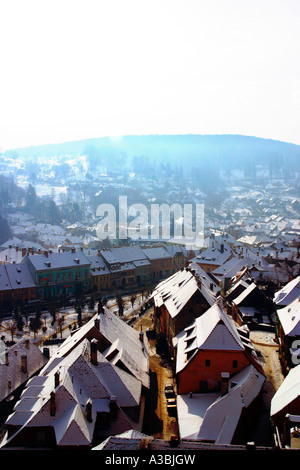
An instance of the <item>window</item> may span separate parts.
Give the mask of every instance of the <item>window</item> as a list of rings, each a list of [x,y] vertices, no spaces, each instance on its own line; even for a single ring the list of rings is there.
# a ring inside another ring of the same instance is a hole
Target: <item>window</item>
[[[237,360],[233,360],[232,365],[233,368],[237,368],[238,365],[238,361]]]
[[[200,381],[199,385],[199,389],[200,393],[206,393],[208,390],[208,385],[207,381]]]
[[[205,365],[206,367],[210,367],[210,359],[206,359],[205,361]]]
[[[44,445],[46,440],[45,437],[46,439],[45,432],[43,431],[36,431],[35,437],[35,441],[36,445]]]

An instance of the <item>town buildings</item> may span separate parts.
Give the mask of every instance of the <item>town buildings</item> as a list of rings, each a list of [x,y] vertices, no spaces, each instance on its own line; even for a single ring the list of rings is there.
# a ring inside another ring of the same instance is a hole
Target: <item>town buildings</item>
[[[202,269],[192,263],[189,268],[183,268],[179,271],[157,285],[153,292],[155,322],[154,327],[157,334],[162,336],[168,345],[169,353],[172,357],[174,347],[173,340],[176,335],[189,325],[189,323],[207,310],[215,301],[218,290],[218,286],[212,281]]]
[[[0,357],[0,422],[3,426],[3,418],[12,412],[12,406],[15,401],[20,395],[28,379],[39,372],[45,365],[49,361],[43,353],[29,338],[25,338],[18,341],[10,347],[6,348],[6,347],[1,348]]]
[[[300,365],[297,365],[289,371],[283,382],[272,398],[271,404],[270,415],[275,428],[278,441],[278,445],[282,448],[299,448],[300,426],[299,428],[300,418]]]
[[[149,285],[186,265],[191,254],[182,248],[174,246],[170,247],[147,248],[143,249],[139,246],[124,247],[102,250],[98,250],[97,254],[91,255],[85,252],[82,248],[77,250],[73,247],[69,249],[59,249],[56,253],[51,250],[35,251],[31,248],[16,251],[22,254],[20,263],[7,263],[0,266],[0,309],[8,309],[16,303],[26,305],[34,300],[66,299],[88,293],[102,295],[109,290],[115,292],[123,289],[137,289]]]
[[[85,450],[91,448],[110,436],[132,430],[141,431],[148,390],[150,385],[149,374],[149,350],[147,337],[133,329],[106,308],[100,308],[100,312],[65,341],[37,376],[33,377],[28,381],[24,390],[12,413],[6,421],[6,435],[1,444],[2,448],[78,449]]]

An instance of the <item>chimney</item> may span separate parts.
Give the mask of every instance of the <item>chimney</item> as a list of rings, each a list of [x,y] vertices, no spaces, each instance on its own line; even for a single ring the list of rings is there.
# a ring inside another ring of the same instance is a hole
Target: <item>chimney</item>
[[[55,400],[55,393],[52,391],[50,395],[50,416],[55,416],[56,407]]]
[[[96,318],[95,319],[94,324],[96,329],[100,331],[100,318],[98,317]]]
[[[228,372],[222,372],[221,375],[221,396],[223,396],[228,393],[228,383],[230,375]]]
[[[142,330],[142,326],[141,324],[141,329],[139,335],[139,339],[142,343],[143,342],[144,332]]]
[[[43,349],[43,355],[48,359],[50,359],[50,352],[49,348],[45,347]]]
[[[98,362],[97,361],[97,353],[98,349],[97,348],[98,342],[95,338],[91,340],[91,363],[96,366]]]
[[[92,422],[92,400],[89,398],[86,403],[86,417],[88,422]]]
[[[27,356],[26,354],[22,354],[21,357],[21,368],[22,372],[27,373]]]
[[[75,251],[76,251],[74,247],[71,248],[71,253],[75,253]]]
[[[26,248],[22,248],[22,256],[23,258],[26,254]]]
[[[19,250],[18,244],[15,248],[16,252],[20,251]]]
[[[60,374],[58,370],[54,375],[54,385],[55,389],[59,384],[60,380]]]
[[[224,251],[224,246],[223,242],[220,246],[220,252],[223,253]]]
[[[117,412],[118,408],[117,403],[117,397],[115,396],[111,396],[110,399],[110,411],[111,417],[114,421],[117,417]]]
[[[25,347],[28,349],[30,349],[30,341],[31,340],[27,339],[25,341]]]
[[[44,252],[45,257],[49,258],[48,257],[48,252],[46,249]]]
[[[9,356],[8,352],[9,351],[5,352],[5,365],[9,366]]]
[[[103,305],[101,300],[99,300],[98,305],[98,313],[104,313]]]

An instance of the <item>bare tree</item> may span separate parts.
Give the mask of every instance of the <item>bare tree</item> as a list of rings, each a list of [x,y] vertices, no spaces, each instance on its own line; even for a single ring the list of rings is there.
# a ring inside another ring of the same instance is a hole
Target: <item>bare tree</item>
[[[130,298],[132,307],[133,309],[133,306],[136,300],[136,296],[137,295],[133,294],[131,296],[131,300]]]
[[[11,334],[11,339],[13,343],[14,334],[15,334],[17,330],[17,326],[15,320],[11,320],[8,325],[8,330],[9,330]]]
[[[63,325],[65,321],[64,317],[65,316],[61,315],[57,318],[57,323],[60,331],[61,337],[62,339]]]

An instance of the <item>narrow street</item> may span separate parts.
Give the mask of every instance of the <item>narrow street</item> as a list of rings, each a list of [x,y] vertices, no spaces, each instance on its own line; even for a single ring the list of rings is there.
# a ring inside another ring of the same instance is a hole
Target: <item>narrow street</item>
[[[261,410],[258,421],[250,440],[253,440],[257,446],[273,446],[274,442],[270,419],[270,407],[272,398],[284,379],[278,355],[278,345],[274,340],[274,334],[272,333],[257,331],[251,331],[250,338],[259,354],[260,361],[266,375],[266,380],[263,387],[261,402]],[[156,353],[155,342],[150,339],[150,366],[152,382],[151,385],[151,410],[150,415],[152,419],[147,432],[157,438],[161,439],[170,440],[172,436],[178,437],[178,426],[176,416],[170,416],[167,410],[167,405],[164,393],[164,387],[166,383],[173,383],[173,375],[172,370],[168,363]],[[150,308],[147,313],[135,322],[134,328],[138,330],[142,327],[144,332],[153,325],[151,316],[154,309]]]
[[[149,341],[150,349],[150,361],[151,387],[151,394],[149,402],[149,410],[144,431],[158,439],[162,439],[168,441],[172,438],[178,438],[178,428],[176,411],[172,412],[172,416],[167,409],[167,402],[164,391],[165,384],[170,383],[174,384],[173,379],[173,372],[168,362],[156,353],[156,348],[155,341],[150,339]],[[147,312],[134,323],[134,329],[141,330],[141,324],[144,332],[149,328],[150,330],[153,325],[152,314],[153,316],[153,306]]]
[[[260,361],[266,376],[266,380],[263,387],[261,411],[257,426],[253,434],[252,439],[258,446],[270,446],[274,445],[274,441],[272,431],[270,419],[270,408],[272,398],[284,380],[284,377],[278,355],[278,345],[274,340],[274,333],[271,333],[259,331],[253,331],[249,334],[253,345],[260,355]]]

